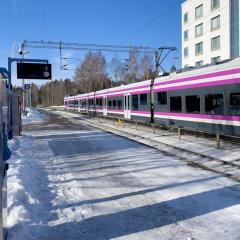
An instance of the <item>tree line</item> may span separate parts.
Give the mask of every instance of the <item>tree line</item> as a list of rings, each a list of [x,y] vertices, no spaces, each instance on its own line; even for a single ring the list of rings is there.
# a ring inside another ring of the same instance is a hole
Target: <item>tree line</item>
[[[117,54],[112,57],[110,61],[107,62],[106,57],[100,52],[92,52],[90,51],[86,53],[81,63],[77,67],[73,79],[61,79],[52,81],[40,86],[32,84],[31,91],[32,106],[42,105],[40,106],[63,105],[63,100],[65,96],[80,94],[118,86],[125,84],[146,80],[154,77],[154,61],[153,55],[146,53],[141,53],[136,49],[132,49],[128,54],[128,59],[123,59]],[[26,101],[28,101],[30,92],[28,89],[26,92]],[[15,92],[21,93],[21,88],[15,88]]]

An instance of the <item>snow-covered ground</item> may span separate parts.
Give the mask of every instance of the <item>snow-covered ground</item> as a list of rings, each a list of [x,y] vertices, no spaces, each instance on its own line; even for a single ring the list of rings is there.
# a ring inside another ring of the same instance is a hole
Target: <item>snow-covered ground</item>
[[[240,239],[240,184],[214,173],[191,167],[185,162],[175,157],[112,134],[89,127],[84,123],[80,123],[79,128],[68,123],[55,129],[50,127],[52,123],[45,122],[35,130],[25,131],[23,136],[16,139],[10,143],[13,155],[9,161],[10,167],[7,178],[8,196],[8,240],[38,239],[42,240],[81,239],[95,240],[116,239],[200,239],[227,239],[236,240]]]
[[[42,115],[44,114],[39,113],[39,111],[34,108],[26,108],[27,113],[26,117],[24,114],[22,117],[23,126],[24,124],[37,123],[42,122],[46,120],[46,116]]]

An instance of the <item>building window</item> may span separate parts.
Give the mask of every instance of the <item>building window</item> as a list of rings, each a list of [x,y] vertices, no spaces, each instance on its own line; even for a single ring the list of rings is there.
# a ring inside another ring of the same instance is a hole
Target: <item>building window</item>
[[[197,19],[203,16],[203,5],[201,5],[195,8],[195,19]]]
[[[203,66],[203,61],[199,61],[195,63],[195,66],[198,67]]]
[[[188,23],[188,13],[185,13],[184,16],[184,24]]]
[[[200,113],[200,96],[186,96],[186,112],[189,113]]]
[[[147,94],[141,94],[140,97],[140,104],[143,105],[147,105]]]
[[[230,94],[230,111],[231,115],[240,115],[240,93],[234,93]]]
[[[211,39],[211,49],[212,51],[217,50],[221,49],[220,48],[220,36],[216,37]]]
[[[195,45],[195,55],[199,55],[203,54],[203,42],[201,42]]]
[[[175,97],[170,97],[170,111],[173,112],[182,112],[182,97],[180,96],[173,96]]]
[[[167,103],[167,92],[159,92],[157,95],[158,100],[158,104],[161,105],[166,105]]]
[[[189,37],[188,32],[189,34],[188,30],[185,30],[184,33],[184,41],[187,41]]]
[[[196,26],[195,29],[195,37],[198,37],[203,35],[203,24],[200,24]]]
[[[132,106],[133,110],[138,110],[139,105],[138,102],[138,95],[133,95],[132,98]]]
[[[185,47],[184,50],[184,57],[187,58],[189,54],[188,47]]]
[[[211,9],[212,11],[218,9],[220,6],[220,0],[211,0]]]
[[[218,16],[211,19],[211,29],[212,31],[220,28],[220,16]]]
[[[220,61],[220,56],[215,57],[211,58],[211,63],[215,64],[216,63],[220,62],[221,60]]]
[[[205,110],[207,114],[211,114],[222,115],[224,112],[223,95],[224,94],[213,94],[209,95],[206,95],[205,98]]]

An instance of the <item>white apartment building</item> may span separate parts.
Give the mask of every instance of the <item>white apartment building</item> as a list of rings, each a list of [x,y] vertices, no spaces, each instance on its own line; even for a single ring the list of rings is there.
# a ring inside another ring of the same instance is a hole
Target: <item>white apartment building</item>
[[[239,0],[187,0],[182,3],[182,67],[199,66],[224,60],[237,57],[239,56]]]

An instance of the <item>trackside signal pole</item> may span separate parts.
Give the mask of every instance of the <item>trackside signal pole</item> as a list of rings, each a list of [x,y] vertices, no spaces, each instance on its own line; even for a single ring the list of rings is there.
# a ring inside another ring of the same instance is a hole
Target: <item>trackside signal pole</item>
[[[158,48],[155,52],[155,68],[154,77],[153,75],[151,79],[150,90],[150,101],[151,101],[150,105],[151,119],[151,123],[154,123],[154,84],[155,78],[159,77],[160,71],[161,69],[163,73],[162,72],[163,77],[166,73],[162,65],[163,62],[170,53],[170,52],[175,51],[177,51],[177,48],[173,47],[160,47],[162,48]]]

